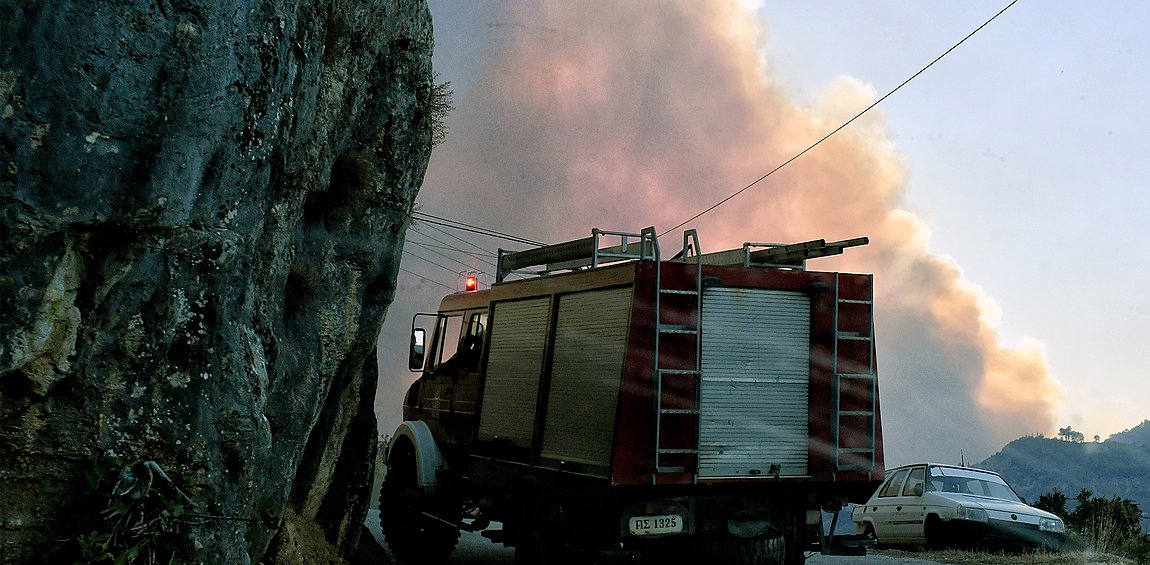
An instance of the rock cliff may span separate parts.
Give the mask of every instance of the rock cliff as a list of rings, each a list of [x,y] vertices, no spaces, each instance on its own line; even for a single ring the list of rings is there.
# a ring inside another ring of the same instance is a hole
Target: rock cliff
[[[47,2],[0,0],[0,489],[0,552],[7,564],[134,554],[210,563],[304,562],[309,551],[353,558],[361,540],[376,450],[374,344],[393,292],[404,231],[432,146],[431,20],[423,0],[54,0]],[[318,536],[331,547],[305,547]]]

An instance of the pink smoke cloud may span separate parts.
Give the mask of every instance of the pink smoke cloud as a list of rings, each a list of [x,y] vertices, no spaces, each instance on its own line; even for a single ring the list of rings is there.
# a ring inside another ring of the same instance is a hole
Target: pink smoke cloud
[[[420,200],[430,211],[542,240],[559,241],[586,236],[592,227],[637,230],[649,224],[668,229],[742,187],[811,144],[876,99],[874,90],[855,78],[836,79],[810,106],[799,106],[774,85],[760,48],[766,29],[735,3],[657,0],[619,2],[607,8],[560,1],[509,4],[496,18],[502,35],[482,58],[468,89],[457,93],[448,139],[435,153]],[[928,229],[902,206],[909,167],[891,139],[880,108],[868,114],[807,155],[687,227],[698,228],[705,252],[739,246],[745,241],[793,241],[870,236],[871,246],[809,264],[812,269],[848,269],[875,273],[880,377],[888,463],[922,459],[956,461],[961,450],[972,460],[992,454],[1003,443],[1024,434],[1051,433],[1062,392],[1048,371],[1040,343],[1012,349],[1002,344],[987,314],[988,300],[963,279],[958,265],[930,253]],[[662,245],[678,246],[679,234],[669,234]]]

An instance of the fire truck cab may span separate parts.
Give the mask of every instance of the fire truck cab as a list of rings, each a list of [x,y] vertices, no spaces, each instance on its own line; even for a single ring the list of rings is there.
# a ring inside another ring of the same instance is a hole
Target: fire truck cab
[[[805,552],[821,541],[824,553],[833,551],[820,529],[821,510],[836,510],[848,501],[864,502],[883,477],[871,275],[806,270],[805,261],[868,243],[864,238],[828,243],[822,240],[787,245],[747,243],[740,249],[701,255],[695,231],[684,232],[682,249],[672,258],[662,258],[654,228],[635,233],[594,230],[588,238],[521,252],[500,252],[495,285],[446,296],[435,314],[419,314],[414,318],[410,362],[422,376],[412,384],[403,402],[404,421],[391,437],[386,454],[387,472],[380,495],[381,523],[390,552],[402,563],[432,563],[448,557],[462,531],[473,531],[514,548],[517,564],[610,560],[750,564],[803,563]],[[526,278],[505,280],[531,266]]]

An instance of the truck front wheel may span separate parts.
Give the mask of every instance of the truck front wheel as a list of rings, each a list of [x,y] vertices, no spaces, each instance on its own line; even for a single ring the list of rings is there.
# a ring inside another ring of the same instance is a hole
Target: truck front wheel
[[[379,500],[381,529],[391,554],[398,563],[408,564],[441,563],[453,552],[460,535],[460,530],[443,521],[427,516],[425,512],[440,515],[449,507],[449,502],[438,503],[417,485],[413,450],[408,449],[393,456],[384,479]]]

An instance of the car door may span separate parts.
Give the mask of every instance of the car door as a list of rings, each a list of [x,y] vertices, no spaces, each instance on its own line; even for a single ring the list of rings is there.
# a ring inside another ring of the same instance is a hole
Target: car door
[[[894,472],[888,480],[878,492],[869,502],[867,512],[871,515],[875,533],[879,541],[883,543],[894,543],[899,542],[899,532],[896,525],[896,509],[903,485],[910,469],[902,469]]]
[[[924,528],[926,513],[926,509],[922,498],[925,491],[926,470],[925,466],[918,466],[910,469],[904,485],[898,495],[891,500],[894,507],[892,525],[891,529],[895,532],[894,537],[904,543],[925,543],[925,535]]]

